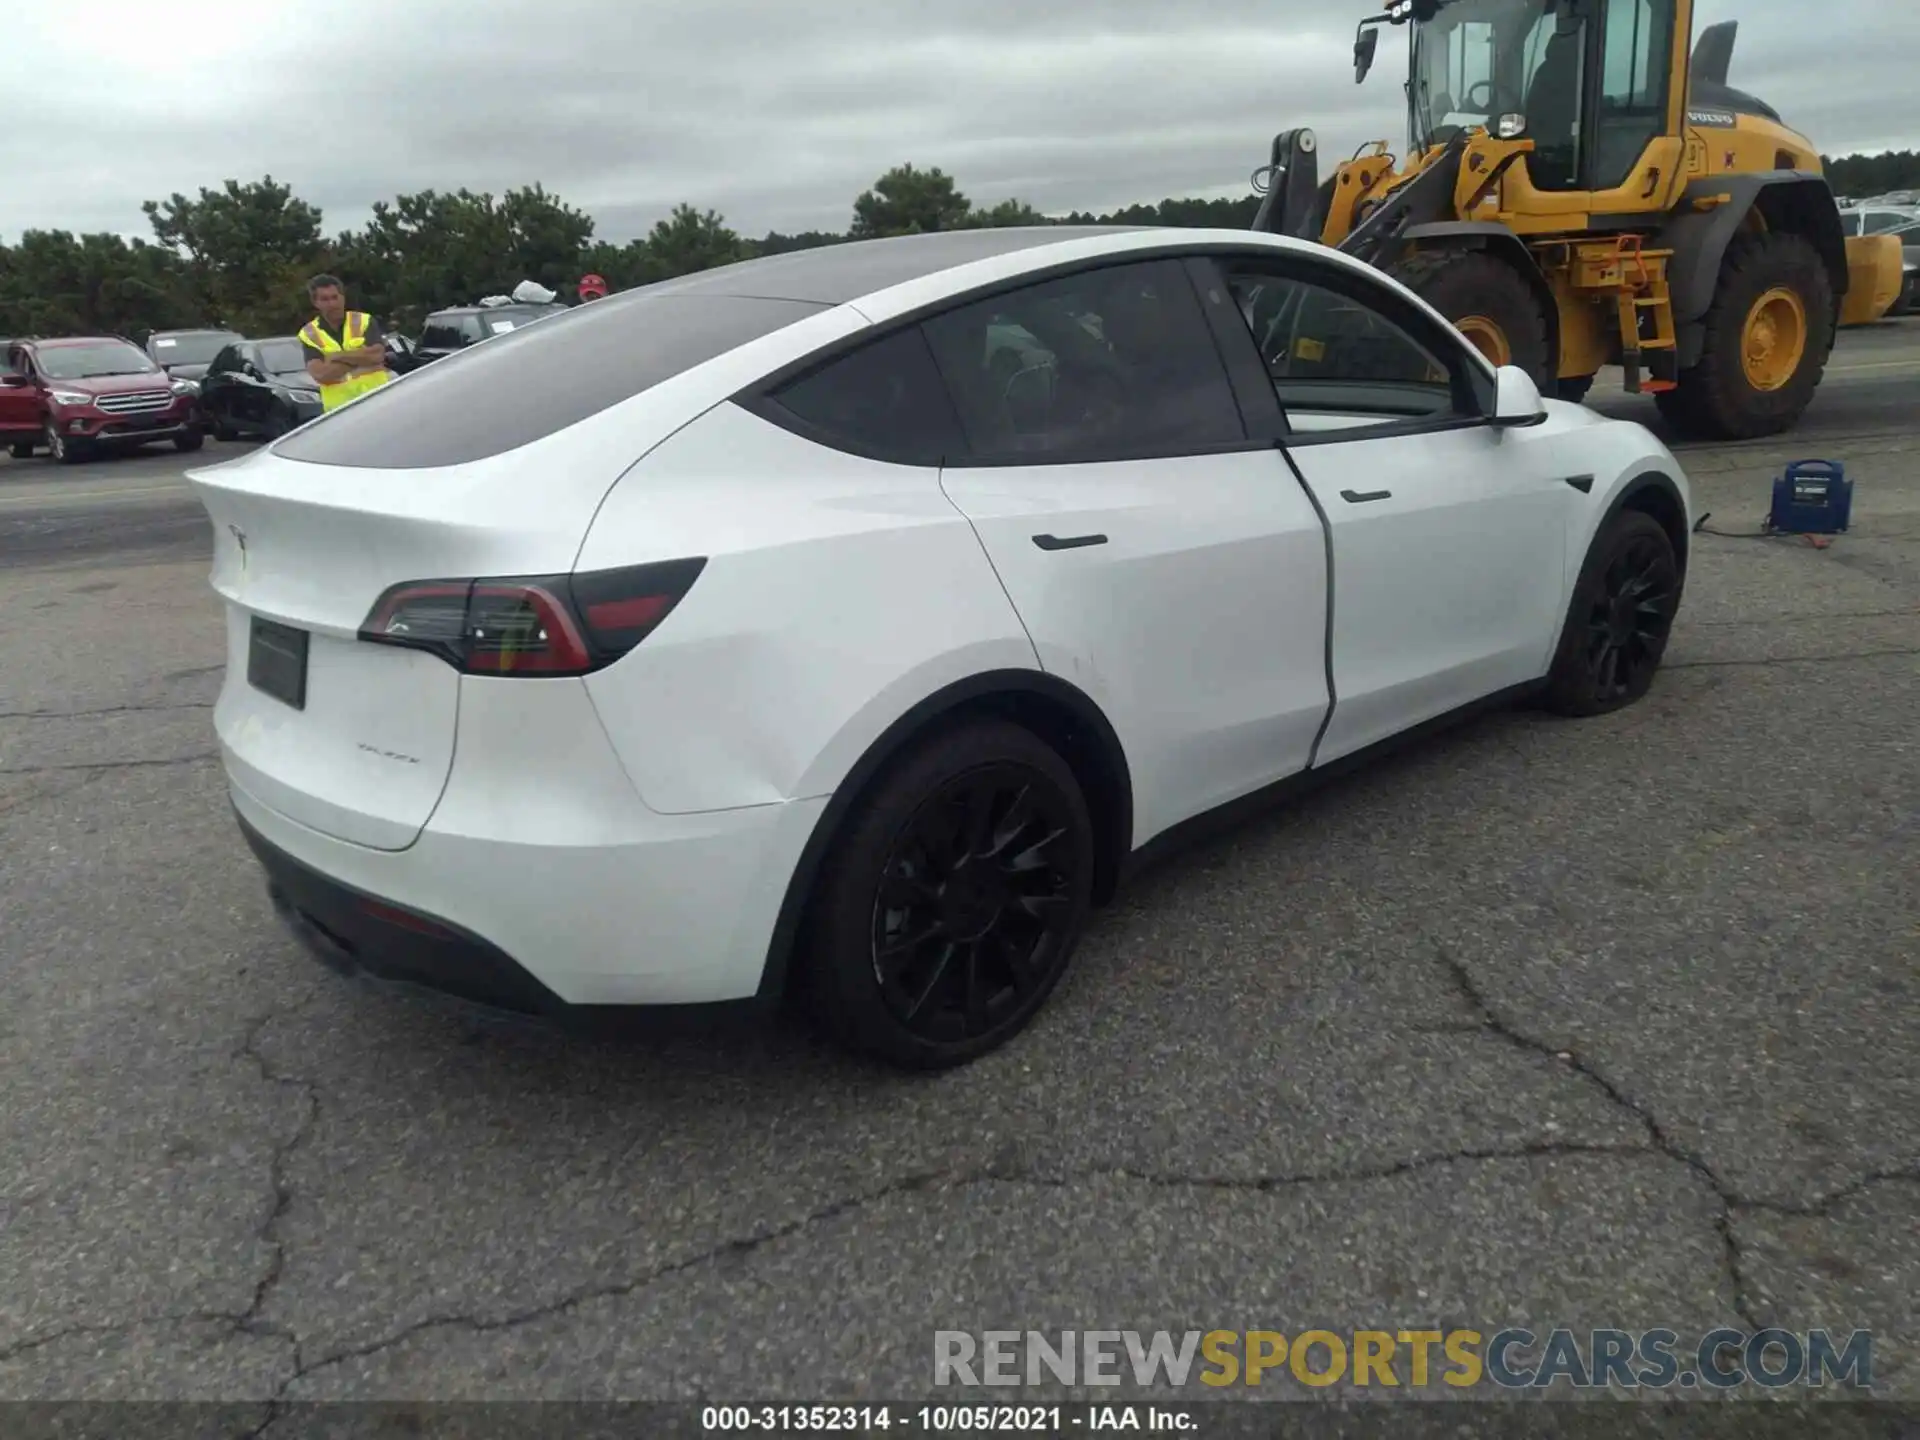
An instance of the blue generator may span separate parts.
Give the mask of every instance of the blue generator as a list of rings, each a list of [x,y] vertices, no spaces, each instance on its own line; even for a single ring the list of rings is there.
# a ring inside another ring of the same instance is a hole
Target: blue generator
[[[1830,535],[1848,530],[1853,489],[1841,462],[1828,460],[1802,460],[1791,463],[1774,482],[1771,508],[1766,528],[1772,532],[1808,535]]]

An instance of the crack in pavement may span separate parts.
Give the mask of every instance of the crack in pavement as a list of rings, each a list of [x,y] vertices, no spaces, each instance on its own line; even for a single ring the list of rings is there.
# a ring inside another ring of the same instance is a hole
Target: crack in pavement
[[[163,702],[159,703],[135,703],[67,711],[28,710],[14,711],[0,711],[0,721],[10,720],[71,719],[99,717],[120,714],[214,709],[216,702]]]
[[[1650,1106],[1629,1096],[1617,1083],[1574,1050],[1559,1048],[1525,1033],[1498,1015],[1461,960],[1435,941],[1434,950],[1466,1001],[1477,1012],[1487,1030],[1517,1047],[1559,1061],[1593,1084],[1614,1104],[1645,1126],[1653,1150],[1687,1167],[1708,1186],[1722,1208],[1716,1222],[1732,1287],[1734,1309],[1751,1331],[1765,1328],[1753,1310],[1755,1299],[1745,1273],[1745,1255],[1734,1226],[1741,1212],[1761,1212],[1798,1218],[1827,1218],[1835,1207],[1877,1185],[1889,1183],[1920,1183],[1920,1163],[1867,1172],[1852,1182],[1807,1201],[1794,1203],[1744,1196],[1720,1176],[1702,1156],[1686,1149],[1666,1131]]]
[[[1445,1166],[1555,1157],[1649,1156],[1682,1165],[1703,1183],[1720,1207],[1715,1223],[1737,1315],[1750,1330],[1761,1329],[1745,1272],[1745,1256],[1733,1226],[1737,1211],[1748,1208],[1815,1216],[1877,1184],[1920,1179],[1920,1169],[1875,1172],[1800,1207],[1740,1198],[1707,1164],[1668,1134],[1655,1114],[1582,1057],[1529,1036],[1500,1017],[1462,964],[1437,943],[1435,950],[1474,1018],[1448,1030],[1488,1036],[1566,1067],[1636,1121],[1648,1137],[1645,1144],[1606,1144],[1565,1141],[1536,1141],[1420,1154],[1374,1166],[1259,1176],[1215,1176],[1145,1171],[1124,1166],[1047,1171],[1044,1167],[991,1164],[974,1169],[916,1172],[832,1201],[788,1222],[729,1238],[622,1280],[586,1286],[541,1303],[495,1315],[459,1313],[428,1316],[367,1342],[306,1359],[294,1336],[294,1367],[267,1401],[270,1414],[255,1436],[272,1427],[296,1384],[318,1373],[385,1352],[423,1335],[450,1329],[483,1335],[511,1330],[568,1313],[597,1301],[628,1298],[665,1279],[730,1258],[747,1255],[840,1217],[897,1196],[999,1184],[1061,1189],[1107,1179],[1164,1188],[1269,1193],[1300,1187],[1377,1182]],[[307,1123],[282,1148],[276,1168],[276,1209],[262,1233],[271,1235],[288,1200],[279,1169],[312,1129],[320,1103],[313,1083],[272,1074],[261,1061],[262,1074],[279,1083],[301,1085],[312,1100]],[[276,1257],[249,1313],[257,1314],[278,1279],[285,1255],[276,1236]]]
[[[265,1323],[259,1318],[283,1276],[286,1262],[286,1244],[278,1231],[293,1202],[293,1190],[286,1171],[293,1155],[314,1133],[321,1111],[320,1088],[313,1080],[277,1072],[259,1048],[260,1037],[269,1024],[293,1014],[310,1001],[311,997],[294,1006],[271,1010],[252,1023],[232,1058],[251,1062],[265,1082],[292,1091],[299,1097],[303,1113],[290,1135],[273,1146],[268,1163],[273,1202],[256,1235],[269,1249],[268,1263],[256,1283],[248,1308],[233,1320],[236,1329],[284,1340],[291,1345],[293,1372],[287,1385],[302,1372],[301,1345],[298,1333]]]
[[[1733,629],[1774,629],[1796,624],[1808,624],[1834,620],[1909,617],[1920,618],[1920,606],[1903,606],[1899,608],[1861,611],[1810,612],[1801,614],[1785,613],[1758,620],[1726,620],[1710,621],[1689,619],[1676,625],[1676,630]]]
[[[293,1199],[285,1166],[315,1130],[322,1106],[316,1082],[275,1072],[258,1050],[258,1037],[268,1024],[292,1011],[277,1010],[255,1022],[234,1057],[250,1059],[269,1083],[296,1088],[306,1101],[306,1113],[294,1132],[275,1148],[272,1168],[274,1203],[259,1232],[272,1246],[273,1256],[245,1313],[202,1312],[104,1325],[71,1326],[0,1349],[0,1361],[76,1335],[121,1333],[158,1325],[217,1323],[289,1344],[293,1368],[262,1403],[266,1414],[248,1436],[262,1437],[286,1412],[292,1387],[319,1372],[390,1350],[424,1334],[449,1330],[489,1335],[564,1315],[597,1301],[627,1298],[661,1281],[730,1258],[744,1256],[838,1218],[897,1196],[1001,1185],[1062,1189],[1108,1179],[1162,1188],[1265,1193],[1312,1186],[1371,1183],[1447,1166],[1543,1158],[1631,1156],[1677,1161],[1704,1178],[1724,1209],[1719,1227],[1735,1284],[1736,1308],[1750,1329],[1764,1328],[1748,1312],[1738,1248],[1729,1230],[1731,1210],[1748,1207],[1802,1213],[1770,1202],[1732,1201],[1705,1164],[1681,1151],[1646,1113],[1583,1062],[1505,1027],[1480,1000],[1470,978],[1448,959],[1465,992],[1486,1020],[1467,1028],[1567,1064],[1647,1127],[1648,1145],[1540,1141],[1429,1153],[1373,1166],[1261,1176],[1209,1176],[1102,1167],[1048,1171],[991,1164],[971,1170],[915,1172],[821,1206],[793,1220],[724,1240],[621,1281],[587,1286],[543,1303],[494,1316],[459,1314],[429,1316],[374,1340],[306,1360],[298,1334],[257,1318],[284,1273],[286,1247],[277,1230]],[[1815,1202],[1805,1213],[1817,1213],[1882,1182],[1920,1183],[1920,1169],[1872,1174]]]
[[[102,777],[103,772],[82,773],[74,782],[10,796],[0,796],[0,816],[12,813],[24,813],[28,808],[52,799],[64,798],[76,794],[92,785]]]
[[[238,1317],[229,1312],[197,1311],[144,1317],[137,1319],[108,1323],[69,1325],[18,1340],[0,1349],[0,1363],[6,1363],[18,1357],[69,1339],[84,1336],[107,1336],[129,1334],[143,1329],[171,1327],[190,1324],[202,1324],[234,1326]]]
[[[425,1333],[454,1329],[476,1334],[497,1333],[564,1314],[596,1301],[629,1297],[665,1279],[725,1259],[749,1254],[837,1218],[897,1196],[997,1185],[1060,1189],[1102,1180],[1121,1180],[1160,1188],[1272,1193],[1292,1188],[1378,1181],[1450,1165],[1539,1158],[1660,1154],[1654,1146],[1591,1145],[1574,1142],[1530,1142],[1512,1146],[1472,1148],[1416,1156],[1374,1167],[1265,1176],[1213,1176],[1159,1173],[1123,1167],[1097,1167],[1050,1172],[991,1166],[971,1170],[917,1172],[827,1204],[790,1221],[727,1240],[620,1281],[589,1286],[538,1305],[492,1317],[461,1314],[430,1316],[363,1344],[335,1351],[297,1366],[270,1403],[281,1404],[294,1384],[323,1370],[376,1355]]]
[[[196,1311],[145,1317],[110,1323],[69,1325],[0,1347],[0,1363],[74,1337],[128,1334],[144,1329],[198,1323],[224,1326],[236,1333],[246,1333],[288,1344],[294,1372],[287,1385],[300,1373],[300,1341],[295,1332],[263,1322],[259,1317],[284,1271],[285,1246],[277,1231],[294,1198],[285,1171],[292,1154],[312,1135],[320,1113],[320,1093],[315,1082],[275,1071],[257,1046],[267,1025],[293,1014],[312,1001],[311,996],[295,1005],[271,1010],[251,1023],[231,1059],[250,1062],[267,1083],[296,1090],[303,1102],[304,1112],[290,1135],[273,1145],[268,1163],[273,1202],[256,1235],[269,1247],[269,1263],[256,1283],[247,1308],[242,1311]]]
[[[0,768],[0,776],[65,773],[179,766],[216,761],[221,758],[217,751],[183,756],[153,759],[137,759],[102,762],[57,764],[9,768]]]
[[[1670,670],[1682,670],[1745,667],[1761,667],[1777,665],[1838,663],[1878,658],[1902,657],[1920,655],[1920,648],[1900,648],[1854,652],[1843,652],[1812,656],[1787,656],[1764,658],[1686,661],[1665,663],[1662,668]]]
[[[1597,1088],[1612,1104],[1635,1119],[1644,1128],[1653,1149],[1690,1169],[1707,1187],[1719,1203],[1720,1212],[1715,1221],[1731,1286],[1734,1311],[1751,1331],[1765,1328],[1755,1316],[1744,1270],[1744,1256],[1732,1222],[1740,1200],[1702,1157],[1686,1149],[1666,1131],[1650,1107],[1628,1095],[1618,1084],[1575,1051],[1550,1044],[1525,1033],[1499,1015],[1463,963],[1446,946],[1431,941],[1440,962],[1466,1003],[1482,1019],[1485,1029],[1515,1047],[1562,1064]]]

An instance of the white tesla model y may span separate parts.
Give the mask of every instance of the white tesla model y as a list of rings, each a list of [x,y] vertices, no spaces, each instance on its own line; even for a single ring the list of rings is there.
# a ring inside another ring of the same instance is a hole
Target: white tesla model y
[[[471,348],[304,427],[240,461],[193,472],[217,542],[211,581],[227,608],[229,672],[214,716],[237,816],[285,919],[336,965],[521,1011],[805,998],[845,1042],[906,1066],[940,1067],[978,1056],[1022,1029],[1059,981],[1088,917],[1151,847],[1472,706],[1531,692],[1562,713],[1598,714],[1644,695],[1662,655],[1686,574],[1690,499],[1681,466],[1644,428],[1541,397],[1525,372],[1494,367],[1395,281],[1323,248],[1248,232],[1055,228],[936,233],[772,256],[616,296]]]

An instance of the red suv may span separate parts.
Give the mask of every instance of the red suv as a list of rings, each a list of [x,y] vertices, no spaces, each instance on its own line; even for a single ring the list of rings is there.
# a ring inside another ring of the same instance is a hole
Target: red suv
[[[130,448],[169,438],[180,451],[199,450],[204,438],[196,423],[196,398],[192,382],[173,379],[141,349],[118,337],[74,337],[10,341],[0,362],[0,443],[7,443],[15,459],[29,458],[36,447],[44,447],[57,463],[77,463],[102,450]]]

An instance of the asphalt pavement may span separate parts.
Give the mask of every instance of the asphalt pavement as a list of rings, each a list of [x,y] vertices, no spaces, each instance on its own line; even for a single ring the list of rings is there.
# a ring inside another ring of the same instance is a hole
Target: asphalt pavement
[[[1645,704],[1597,722],[1493,714],[1155,871],[1100,923],[1050,1010],[1013,1046],[957,1074],[908,1079],[855,1064],[796,1030],[585,1040],[490,1023],[336,980],[282,935],[226,806],[209,723],[223,660],[221,617],[205,585],[207,531],[171,453],[75,468],[0,462],[0,1398],[907,1398],[930,1394],[935,1329],[1480,1329],[1871,1328],[1879,1391],[1920,1399],[1920,366],[1920,323],[1848,333],[1804,429],[1788,439],[1685,453],[1708,525],[1668,665]],[[1857,486],[1853,532],[1825,548],[1754,537],[1772,473],[1802,455],[1845,459]],[[1598,408],[1650,420],[1644,400],[1600,393]]]

